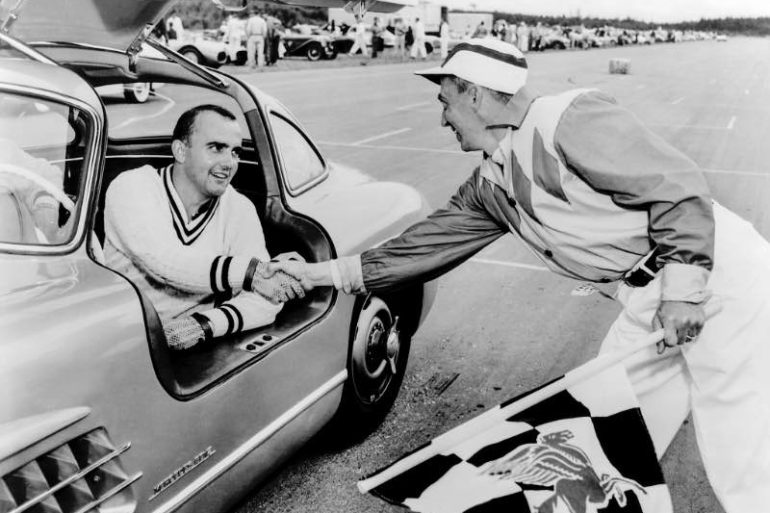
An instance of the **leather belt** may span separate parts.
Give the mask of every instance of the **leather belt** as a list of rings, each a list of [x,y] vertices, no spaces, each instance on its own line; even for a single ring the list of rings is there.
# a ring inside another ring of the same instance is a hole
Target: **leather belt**
[[[652,281],[661,267],[657,263],[657,258],[661,253],[657,247],[644,257],[630,270],[624,275],[623,280],[626,284],[632,287],[644,287]]]

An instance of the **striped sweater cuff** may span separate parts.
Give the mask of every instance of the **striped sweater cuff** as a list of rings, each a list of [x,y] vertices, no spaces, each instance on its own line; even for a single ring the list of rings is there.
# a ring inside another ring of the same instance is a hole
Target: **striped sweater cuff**
[[[212,309],[205,312],[205,316],[210,320],[214,337],[225,336],[242,331],[244,327],[244,320],[242,315],[238,308],[233,305],[227,303]]]
[[[243,287],[244,279],[251,257],[230,256],[220,255],[213,259],[210,269],[210,287],[213,292],[219,294],[232,292],[237,294]]]

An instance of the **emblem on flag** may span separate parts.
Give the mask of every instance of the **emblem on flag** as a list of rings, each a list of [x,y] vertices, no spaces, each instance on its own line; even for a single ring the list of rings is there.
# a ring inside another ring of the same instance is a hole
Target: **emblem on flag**
[[[671,513],[672,506],[654,448],[623,365],[615,364],[586,372],[580,368],[540,388],[508,401],[438,437],[428,444],[358,483],[361,491],[369,491],[383,499],[422,513]]]
[[[595,505],[590,511],[606,507],[613,497],[623,509],[627,503],[621,484],[629,486],[644,494],[646,490],[636,481],[619,476],[613,477],[605,473],[600,478],[596,473],[587,454],[578,447],[567,443],[574,436],[568,429],[552,433],[539,435],[535,444],[524,444],[507,455],[491,463],[483,472],[501,479],[507,479],[526,484],[548,487],[553,485],[554,493],[539,505],[538,513],[556,513],[560,501],[567,505],[570,511],[575,513],[587,511],[590,505]]]

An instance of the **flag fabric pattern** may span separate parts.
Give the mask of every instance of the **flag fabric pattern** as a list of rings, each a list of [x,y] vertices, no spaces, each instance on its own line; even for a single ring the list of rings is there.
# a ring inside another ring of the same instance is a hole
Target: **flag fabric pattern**
[[[371,492],[389,502],[423,513],[666,513],[672,511],[671,501],[651,440],[623,366],[618,364],[531,406],[465,439],[377,486]],[[535,391],[532,391],[499,405],[503,409]]]

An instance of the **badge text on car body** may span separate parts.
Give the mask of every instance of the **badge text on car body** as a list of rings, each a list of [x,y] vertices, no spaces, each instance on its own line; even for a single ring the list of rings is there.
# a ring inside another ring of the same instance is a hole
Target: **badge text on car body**
[[[214,448],[210,446],[203,451],[199,453],[185,463],[160,482],[153,487],[153,495],[149,497],[148,501],[152,500],[183,477],[189,472],[204,462],[216,452]]]

